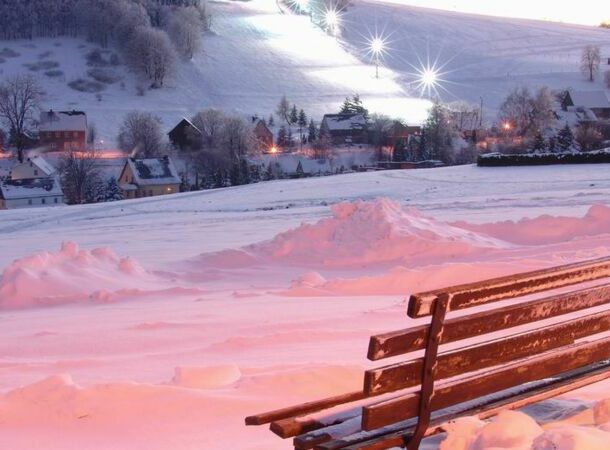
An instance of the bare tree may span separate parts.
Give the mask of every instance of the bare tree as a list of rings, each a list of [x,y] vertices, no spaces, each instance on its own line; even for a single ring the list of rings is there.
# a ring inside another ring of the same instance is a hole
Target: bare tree
[[[17,148],[19,161],[23,163],[24,157],[24,150],[26,143],[25,135],[29,127],[35,120],[33,116],[39,105],[39,102],[42,96],[42,91],[38,83],[34,77],[30,75],[16,75],[5,80],[0,87],[0,116],[9,128],[14,144]]]
[[[100,175],[96,161],[97,155],[94,150],[89,150],[85,152],[70,151],[62,160],[60,166],[60,170],[62,181],[62,186],[66,199],[69,204],[79,204],[86,203],[88,193],[92,188],[100,182]]]
[[[581,70],[584,75],[588,77],[589,81],[593,82],[596,73],[598,72],[601,61],[600,49],[599,46],[589,45],[583,49],[581,60]]]
[[[386,143],[392,127],[393,121],[387,116],[379,114],[371,114],[370,121],[369,130],[371,138],[371,144],[373,144],[376,150],[377,156],[377,160],[380,161],[384,160],[384,155],[383,148]]]
[[[527,87],[520,87],[513,90],[507,97],[500,108],[499,117],[503,125],[514,134],[518,136],[532,136],[537,133],[542,132],[551,125],[555,119],[553,108],[553,95],[549,89],[544,87],[537,91],[534,96]]]
[[[87,127],[87,143],[89,147],[93,149],[95,147],[95,143],[97,136],[97,129],[95,123],[91,122],[90,122]]]
[[[132,111],[126,115],[123,123],[120,128],[118,138],[119,148],[135,155],[147,157],[157,156],[164,150],[163,134],[161,130],[161,119],[147,112]]]
[[[575,135],[575,139],[579,146],[582,151],[588,151],[600,149],[602,146],[603,136],[599,129],[595,126],[582,123],[577,129]]]

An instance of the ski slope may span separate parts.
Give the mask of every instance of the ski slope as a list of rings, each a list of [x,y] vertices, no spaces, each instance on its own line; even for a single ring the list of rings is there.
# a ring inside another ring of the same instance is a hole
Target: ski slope
[[[98,128],[102,147],[112,147],[122,118],[129,110],[140,109],[159,114],[167,131],[183,116],[189,116],[204,108],[214,107],[245,116],[256,114],[266,117],[274,111],[283,94],[319,121],[324,113],[336,111],[345,97],[358,92],[370,109],[417,123],[424,119],[434,92],[422,92],[417,87],[417,72],[429,63],[441,71],[440,97],[447,102],[460,99],[478,104],[483,99],[487,120],[492,121],[500,101],[511,88],[521,84],[559,88],[599,89],[601,85],[584,82],[578,70],[581,47],[588,44],[601,45],[603,56],[610,55],[610,32],[594,27],[469,15],[391,4],[375,0],[357,0],[341,15],[342,31],[339,37],[329,36],[310,22],[308,17],[281,13],[274,0],[252,0],[247,2],[219,1],[211,2],[213,17],[212,32],[205,35],[202,50],[190,61],[181,63],[176,73],[162,90],[148,91],[145,96],[137,96],[135,75],[122,67],[115,70],[123,80],[105,88],[99,100],[94,93],[81,93],[67,87],[67,83],[87,74],[85,55],[96,46],[79,39],[38,39],[31,41],[3,42],[2,46],[16,51],[19,56],[6,59],[0,66],[3,76],[26,71],[24,65],[43,60],[56,61],[64,77],[50,78],[37,71],[46,92],[45,107],[56,109],[84,109]],[[382,62],[380,78],[376,79],[373,61],[368,51],[370,37],[376,34],[386,38],[389,48]]]
[[[472,166],[356,174],[331,177],[275,181],[239,187],[93,205],[3,211],[0,224],[0,440],[8,449],[145,449],[280,450],[287,445],[264,430],[244,427],[244,415],[359,388],[368,335],[405,326],[405,298],[412,292],[606,255],[610,252],[610,183],[605,165],[489,169]],[[539,422],[558,421],[587,408],[579,423],[595,427],[582,428],[564,424],[549,435],[524,416],[506,416],[489,443],[528,442],[539,433],[558,450],[592,450],[596,439],[608,439],[602,421],[609,384],[603,383],[527,409]],[[457,424],[445,450],[469,450],[460,437],[471,428]],[[525,420],[532,433],[512,442],[506,434],[519,434]],[[428,440],[423,449],[436,450],[443,436]],[[530,447],[502,445],[504,449],[519,450]],[[580,446],[567,445],[577,438]]]

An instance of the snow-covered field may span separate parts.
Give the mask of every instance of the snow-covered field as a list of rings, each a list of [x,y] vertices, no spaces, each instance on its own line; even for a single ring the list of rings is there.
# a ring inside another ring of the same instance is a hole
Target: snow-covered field
[[[6,449],[148,449],[278,450],[289,446],[264,429],[246,428],[242,419],[249,414],[359,388],[369,335],[406,327],[405,299],[415,291],[607,255],[610,250],[610,182],[605,165],[485,169],[471,166],[409,171],[393,171],[263,183],[233,188],[103,204],[3,212],[0,221],[0,441]],[[608,444],[606,404],[580,414],[578,421],[595,428],[562,427],[546,433],[521,415],[503,416],[498,424],[478,432],[470,449],[529,449],[537,437],[536,450],[599,450]],[[538,422],[558,421],[609,396],[607,382],[527,409]],[[461,424],[443,450],[464,450],[467,440],[462,435],[479,424]],[[442,436],[427,441],[425,449],[436,449]]]
[[[38,71],[47,95],[45,107],[56,109],[84,109],[96,124],[104,147],[112,146],[125,113],[136,108],[158,113],[168,131],[184,115],[189,116],[201,109],[213,107],[248,116],[257,113],[265,117],[272,113],[283,93],[317,120],[325,113],[336,111],[345,97],[359,92],[368,108],[417,123],[424,119],[429,103],[416,86],[417,71],[435,62],[443,80],[439,93],[445,101],[461,99],[478,104],[483,99],[487,120],[493,121],[498,105],[510,89],[518,85],[548,85],[554,88],[600,89],[601,84],[585,82],[578,69],[582,46],[589,44],[601,45],[603,56],[610,57],[610,39],[608,31],[592,27],[512,19],[502,19],[424,9],[369,0],[356,0],[342,16],[342,35],[335,39],[310,23],[308,17],[279,13],[275,0],[253,0],[248,2],[212,1],[213,32],[204,37],[203,49],[190,61],[182,63],[165,89],[146,92],[146,96],[137,96],[136,78],[122,67],[113,70],[123,79],[107,87],[101,94],[101,101],[92,93],[81,93],[67,87],[67,83],[81,77],[87,78],[85,55],[96,46],[79,39],[38,39],[31,41],[3,42],[0,47],[14,50],[19,56],[6,58],[0,65],[1,74],[6,75],[29,70],[23,65],[44,61],[57,62],[64,76],[51,78]],[[370,37],[377,34],[386,39],[389,47],[382,64],[380,78],[376,80],[372,58],[368,54]]]

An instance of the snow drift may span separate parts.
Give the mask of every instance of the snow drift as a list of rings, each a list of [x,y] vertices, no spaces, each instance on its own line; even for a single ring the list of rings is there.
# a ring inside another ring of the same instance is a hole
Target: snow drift
[[[98,248],[91,250],[80,249],[76,243],[68,241],[63,243],[61,249],[55,252],[46,251],[16,260],[4,270],[0,278],[0,309],[12,309],[86,301],[105,302],[127,296],[138,296],[145,292],[142,287],[159,281],[156,276],[144,269],[137,261],[129,257],[119,258],[110,248]]]
[[[254,262],[288,264],[298,266],[309,266],[333,268],[353,268],[413,261],[420,263],[431,262],[439,259],[450,260],[460,256],[476,254],[508,247],[506,243],[490,237],[428,218],[413,209],[403,207],[397,202],[387,199],[379,199],[374,201],[360,201],[339,203],[331,207],[332,216],[311,224],[303,224],[295,229],[279,234],[272,240],[246,247],[240,252],[233,250],[217,253],[203,258],[206,263],[223,267],[248,265]]]
[[[518,221],[507,221],[477,225],[464,222],[458,222],[451,224],[459,228],[469,230],[476,233],[482,233],[511,243],[523,245],[540,245],[558,243],[581,237],[593,236],[610,233],[610,207],[601,204],[597,204],[590,207],[584,217],[561,217],[545,215],[534,218],[525,218]]]

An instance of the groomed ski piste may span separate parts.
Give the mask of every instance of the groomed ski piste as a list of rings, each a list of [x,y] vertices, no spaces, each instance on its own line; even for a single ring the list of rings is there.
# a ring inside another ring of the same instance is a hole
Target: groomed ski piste
[[[604,256],[610,253],[610,182],[605,164],[525,168],[478,168],[474,166],[370,173],[261,183],[247,186],[103,204],[3,211],[0,225],[0,441],[6,449],[147,449],[280,450],[289,446],[263,428],[244,427],[245,415],[358,389],[366,363],[365,350],[369,335],[409,326],[405,300],[413,292]],[[515,450],[602,450],[610,440],[610,383],[601,383],[520,411],[505,413],[490,425],[468,418],[453,425],[449,434],[427,440],[423,449],[462,450],[506,449]]]
[[[67,83],[87,76],[86,54],[97,46],[82,39],[35,39],[31,41],[6,41],[1,45],[19,54],[0,64],[4,76],[27,71],[24,65],[38,62],[43,54],[46,60],[57,63],[62,76],[52,78],[36,71],[46,93],[44,107],[56,110],[83,109],[97,128],[100,148],[113,148],[120,125],[126,113],[132,110],[151,111],[162,119],[164,129],[168,131],[184,116],[189,117],[201,109],[216,108],[246,117],[256,114],[265,117],[274,112],[282,94],[319,122],[324,114],[336,112],[345,97],[358,93],[371,112],[378,112],[416,124],[425,119],[432,98],[440,97],[445,102],[461,100],[477,105],[483,102],[486,122],[493,123],[499,105],[511,89],[520,86],[591,90],[602,89],[602,76],[594,83],[587,82],[579,71],[582,47],[599,44],[603,56],[610,55],[608,32],[600,28],[520,19],[508,19],[425,9],[373,0],[354,0],[349,8],[339,14],[340,31],[333,37],[311,22],[308,16],[281,12],[274,0],[214,1],[209,4],[212,15],[212,31],[204,36],[202,48],[191,61],[182,61],[164,89],[150,90],[139,96],[137,77],[122,66],[113,69],[120,80],[107,86],[100,94],[81,92],[69,88]],[[370,52],[371,38],[381,37],[386,44],[380,63],[379,79],[375,77],[375,61]],[[439,83],[436,90],[420,89],[421,72],[428,69],[438,72]]]

